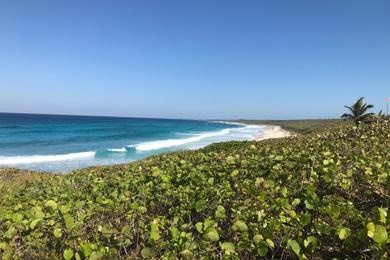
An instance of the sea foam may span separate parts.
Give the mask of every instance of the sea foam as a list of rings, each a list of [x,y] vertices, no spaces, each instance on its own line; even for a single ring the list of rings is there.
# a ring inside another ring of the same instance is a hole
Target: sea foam
[[[186,144],[198,142],[204,139],[209,138],[223,136],[231,134],[244,134],[248,135],[248,129],[250,132],[254,131],[258,131],[263,127],[252,125],[245,125],[244,127],[236,128],[229,128],[219,131],[203,133],[189,138],[179,139],[171,139],[161,140],[146,142],[129,146],[131,147],[135,147],[137,151],[148,151],[162,149],[171,147],[176,146],[186,145]]]
[[[20,156],[0,156],[0,165],[14,165],[19,164],[40,163],[47,162],[62,161],[80,159],[93,157],[95,156],[95,152],[82,152],[78,153],[73,153],[58,155],[42,155]]]

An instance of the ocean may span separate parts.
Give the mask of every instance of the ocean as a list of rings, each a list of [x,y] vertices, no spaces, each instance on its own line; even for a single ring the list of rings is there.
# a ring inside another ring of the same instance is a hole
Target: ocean
[[[224,122],[200,120],[184,120],[110,117],[80,116],[21,114],[0,113],[0,168],[11,167],[33,170],[56,172],[66,172],[76,169],[91,166],[117,164],[130,162],[160,153],[188,149],[197,149],[212,143],[233,140],[251,140],[263,129],[261,126],[243,125]]]

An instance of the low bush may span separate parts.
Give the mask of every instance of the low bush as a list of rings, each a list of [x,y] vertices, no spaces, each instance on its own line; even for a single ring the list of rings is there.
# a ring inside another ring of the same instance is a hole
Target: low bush
[[[200,150],[164,154],[126,165],[88,168],[61,176],[55,175],[28,180],[18,185],[4,185],[0,187],[0,255],[4,260],[12,257],[41,259],[54,258],[74,259],[125,258],[161,258],[165,259],[188,258],[290,258],[389,258],[389,224],[388,209],[390,202],[390,123],[382,122],[353,127],[344,127],[308,135],[256,142],[234,142],[215,144]]]

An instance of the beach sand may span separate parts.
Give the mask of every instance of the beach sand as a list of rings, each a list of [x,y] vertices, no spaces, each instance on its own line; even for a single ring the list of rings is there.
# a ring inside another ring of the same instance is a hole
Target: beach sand
[[[264,130],[255,137],[256,140],[258,141],[268,139],[285,137],[292,136],[293,134],[283,129],[279,126],[266,125]]]

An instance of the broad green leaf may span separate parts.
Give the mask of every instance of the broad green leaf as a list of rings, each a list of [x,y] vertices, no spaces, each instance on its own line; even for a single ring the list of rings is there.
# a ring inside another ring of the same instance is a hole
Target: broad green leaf
[[[190,250],[186,249],[182,251],[181,250],[180,255],[186,259],[193,259],[193,254]]]
[[[13,237],[17,230],[16,231],[15,227],[11,226],[5,233],[6,234],[4,234],[6,238],[11,239]]]
[[[375,234],[375,224],[371,222],[366,225],[367,231],[367,236],[371,238],[373,238]]]
[[[225,242],[221,244],[221,249],[225,251],[224,252],[227,254],[230,254],[235,252],[235,245],[233,243],[229,242]]]
[[[257,245],[257,251],[259,254],[259,255],[263,257],[267,255],[268,251],[268,247],[266,243],[262,241]]]
[[[295,211],[293,210],[289,210],[288,213],[291,218],[295,218],[297,215]]]
[[[300,248],[301,250],[300,246],[297,241],[293,240],[290,239],[288,242],[288,244],[292,250],[293,250],[295,254],[299,256],[300,254]]]
[[[270,239],[266,239],[266,243],[272,248],[276,247],[275,246],[274,242]]]
[[[16,213],[12,215],[12,221],[15,222],[19,222],[23,220],[23,215],[18,213]]]
[[[156,256],[157,254],[157,253],[153,248],[149,247],[146,247],[141,250],[141,255],[145,258],[151,258]]]
[[[204,222],[203,226],[203,230],[207,230],[210,226],[211,227],[215,225],[215,222],[214,221],[210,219],[206,219]]]
[[[67,214],[63,216],[65,223],[66,228],[69,229],[73,229],[75,225],[74,222],[74,221],[71,215]]]
[[[380,208],[382,207],[378,208],[380,216],[380,222],[385,223],[386,223],[387,213],[387,208]]]
[[[65,260],[69,260],[73,258],[74,254],[73,250],[70,248],[66,249],[65,249],[63,253],[63,256]]]
[[[55,228],[53,232],[54,236],[57,238],[58,238],[62,237],[62,233],[61,229],[57,228]]]
[[[248,228],[245,222],[239,220],[237,221],[233,224],[232,229],[234,231],[244,232],[248,231]]]
[[[295,198],[292,203],[293,208],[294,207],[299,205],[301,201],[299,198]]]
[[[260,234],[255,235],[253,238],[253,240],[255,243],[259,243],[264,240],[263,236]]]
[[[41,219],[36,219],[31,222],[29,228],[30,226],[30,229],[34,230],[37,225],[43,220]]]
[[[234,164],[235,162],[235,157],[231,156],[228,156],[226,159],[227,163],[230,164]]]
[[[220,238],[218,232],[213,228],[211,228],[207,230],[203,236],[204,239],[208,241],[219,241]]]
[[[53,200],[49,200],[45,203],[45,207],[48,207],[52,209],[52,210],[56,210],[57,208],[57,203]]]
[[[178,238],[179,236],[180,231],[177,229],[179,228],[173,227],[170,229],[170,231],[172,238]]]
[[[375,228],[374,236],[373,237],[374,241],[381,245],[385,243],[386,243],[387,239],[388,239],[388,235],[387,231],[385,227],[381,225],[376,225]]]
[[[158,224],[153,223],[151,224],[150,237],[151,239],[156,241],[156,240],[160,239],[159,229],[157,225]]]
[[[84,256],[87,257],[91,255],[92,253],[92,249],[90,244],[88,243],[82,243],[81,246],[83,253]]]
[[[317,240],[314,236],[311,236],[307,237],[304,241],[304,247],[306,248],[311,244],[317,244]]]
[[[198,212],[202,211],[206,204],[206,201],[203,199],[199,200],[195,203],[195,208],[197,212]]]
[[[351,235],[351,230],[348,228],[341,228],[338,233],[338,235],[341,240],[345,240],[347,238]]]
[[[284,185],[281,190],[281,192],[283,197],[287,197],[288,193],[288,191],[286,187]]]
[[[302,226],[304,226],[308,225],[311,221],[311,214],[304,214],[300,216],[299,220]]]
[[[217,209],[215,213],[215,215],[217,218],[224,219],[226,218],[226,212],[224,207],[220,205],[219,206],[218,204]]]
[[[274,160],[277,161],[283,161],[284,157],[282,155],[278,155],[276,156],[275,156]]]
[[[199,233],[203,233],[203,223],[199,222],[198,223],[197,222],[195,226],[196,228]]]

